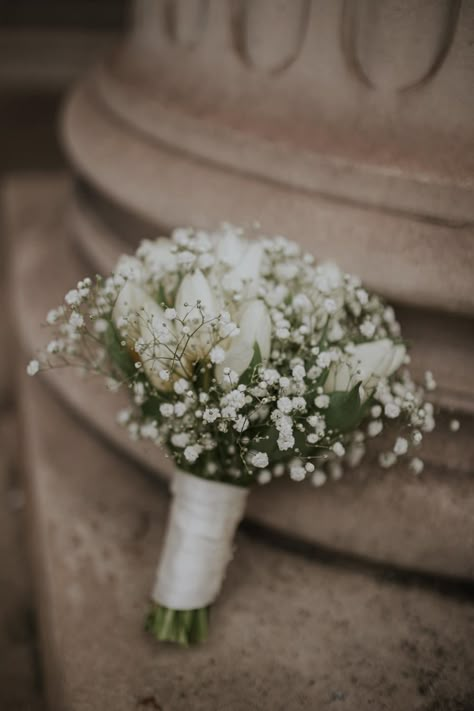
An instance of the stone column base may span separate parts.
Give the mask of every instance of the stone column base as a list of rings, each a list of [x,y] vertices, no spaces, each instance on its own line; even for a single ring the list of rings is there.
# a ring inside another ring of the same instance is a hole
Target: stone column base
[[[427,463],[423,476],[417,478],[402,466],[388,472],[378,469],[374,457],[357,470],[350,471],[342,481],[329,483],[320,489],[283,480],[255,490],[250,497],[248,518],[254,524],[278,538],[311,548],[426,572],[462,578],[474,578],[473,538],[474,534],[474,495],[472,429],[472,419],[469,414],[459,415],[463,425],[457,435],[448,431],[446,414],[441,416],[440,428],[428,440],[423,455]],[[66,291],[89,271],[86,263],[71,238],[71,183],[61,175],[54,178],[40,176],[11,180],[4,192],[5,219],[12,249],[12,304],[25,354],[20,368],[47,336],[40,325],[48,309],[60,303]],[[131,442],[115,423],[115,414],[122,404],[121,396],[109,393],[98,379],[77,378],[72,372],[62,371],[43,378],[50,389],[50,398],[59,397],[64,411],[74,412],[94,433],[93,438],[105,440],[132,463],[129,469],[146,469],[164,480],[170,475],[170,463],[158,449]],[[63,426],[57,433],[58,444],[68,434]]]

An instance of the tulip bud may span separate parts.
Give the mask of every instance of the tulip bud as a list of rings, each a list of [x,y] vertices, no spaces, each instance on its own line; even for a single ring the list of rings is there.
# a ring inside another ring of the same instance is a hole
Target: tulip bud
[[[173,356],[177,344],[172,324],[167,322],[163,310],[151,299],[143,304],[139,317],[139,328],[141,340],[140,358],[145,373],[150,382],[159,390],[166,391],[172,388],[174,380],[182,374],[178,363],[173,361]],[[161,378],[160,373],[172,370],[171,374],[166,378]]]
[[[240,376],[250,365],[254,352],[254,344],[257,342],[263,362],[269,358],[271,347],[272,326],[270,316],[267,308],[262,300],[253,300],[244,307],[239,323],[240,331],[238,335],[232,338],[231,344],[222,363],[218,364],[215,369],[216,377],[219,383],[224,383],[224,369],[229,368],[234,371]]]
[[[324,386],[325,393],[330,393],[336,391],[341,392],[345,392],[351,389],[351,382],[354,386],[354,371],[352,365],[348,362],[342,361],[337,363],[333,363],[330,368]]]
[[[117,297],[112,313],[112,320],[119,329],[124,332],[127,337],[130,341],[134,341],[139,337],[138,318],[137,314],[140,308],[145,302],[149,298],[142,288],[138,286],[133,281],[127,281],[124,285]],[[124,322],[127,322],[124,328]]]
[[[143,370],[152,384],[159,390],[169,390],[172,386],[174,379],[182,375],[183,371],[179,363],[173,363],[173,349],[176,344],[176,338],[172,324],[167,322],[163,311],[159,305],[142,289],[132,282],[128,281],[122,289],[116,301],[112,314],[113,321],[124,333],[130,349],[134,351],[136,342],[140,339],[141,343],[139,353],[135,352],[142,363]],[[169,380],[162,379],[159,374],[164,370],[174,370]],[[127,323],[122,326],[122,319]]]
[[[357,382],[361,382],[366,392],[372,390],[380,379],[390,377],[400,366],[403,362],[406,350],[402,344],[395,344],[390,340],[385,338],[376,341],[358,344],[347,360],[332,364],[324,387],[326,392],[350,390]]]
[[[199,269],[185,275],[179,287],[176,297],[175,308],[179,318],[192,328],[197,330],[188,345],[188,355],[195,359],[204,358],[212,346],[213,335],[212,324],[208,323],[199,327],[203,320],[207,321],[217,318],[219,311],[217,300],[207,279]]]

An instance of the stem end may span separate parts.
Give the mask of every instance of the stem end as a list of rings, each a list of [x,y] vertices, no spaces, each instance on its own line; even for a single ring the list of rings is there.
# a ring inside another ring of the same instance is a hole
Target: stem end
[[[179,644],[186,647],[206,641],[208,635],[209,615],[209,607],[202,608],[191,610],[173,610],[157,603],[153,603],[145,621],[145,629],[160,641],[171,642]]]

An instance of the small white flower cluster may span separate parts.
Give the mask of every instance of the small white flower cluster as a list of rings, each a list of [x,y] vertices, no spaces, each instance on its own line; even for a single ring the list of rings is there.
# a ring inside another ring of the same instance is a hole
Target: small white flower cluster
[[[45,368],[66,364],[80,365],[106,376],[108,388],[129,387],[132,406],[117,416],[132,438],[148,440],[169,450],[179,467],[202,476],[247,485],[254,481],[263,484],[287,471],[293,481],[311,480],[316,487],[341,477],[344,465],[356,466],[365,454],[367,441],[380,436],[392,420],[400,423],[404,430],[394,437],[392,448],[380,455],[380,466],[388,467],[420,445],[424,434],[434,428],[433,408],[404,367],[409,361],[393,309],[364,289],[358,277],[343,273],[334,263],[320,263],[283,236],[246,241],[241,230],[226,224],[213,233],[185,228],[174,230],[172,237],[143,242],[134,256],[122,256],[110,278],[82,281],[66,295],[64,304],[47,315],[47,323],[56,331],[40,360],[32,360],[27,369],[30,376]],[[417,457],[411,460],[412,471],[420,474],[423,464]],[[436,386],[432,373],[426,373],[425,386],[429,391]]]

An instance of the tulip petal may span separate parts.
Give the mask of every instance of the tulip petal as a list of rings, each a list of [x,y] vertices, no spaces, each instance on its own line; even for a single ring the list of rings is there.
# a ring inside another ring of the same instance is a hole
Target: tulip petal
[[[396,372],[401,365],[402,365],[406,355],[406,347],[401,344],[397,344],[394,349],[392,360],[390,365],[389,370],[387,375],[389,376]]]
[[[251,362],[254,352],[254,343],[258,345],[261,357],[264,362],[269,358],[271,347],[272,324],[268,310],[262,300],[253,300],[245,305],[239,323],[240,333],[232,339],[231,344],[222,363],[217,366],[215,370],[218,382],[223,383],[223,369],[228,367],[235,371],[239,376],[247,369]]]
[[[403,362],[406,351],[404,345],[395,345],[390,339],[386,338],[375,341],[359,344],[354,347],[354,351],[350,356],[347,362],[336,363],[332,365],[324,386],[325,392],[330,393],[336,391],[347,391],[358,381],[364,386],[365,391],[369,391],[376,386],[379,379],[388,377],[394,373]]]
[[[127,281],[122,288],[118,295],[112,311],[112,319],[116,326],[120,324],[120,319],[128,319],[127,334],[130,338],[138,338],[139,333],[137,313],[144,301],[149,298],[143,290],[132,281]]]
[[[180,318],[184,320],[186,316],[197,303],[199,300],[202,311],[206,314],[206,317],[216,317],[219,311],[216,299],[209,283],[201,270],[197,269],[191,274],[186,274],[182,280],[176,296],[175,308]],[[189,316],[193,318],[199,315],[194,311]]]
[[[223,362],[215,366],[215,374],[219,384],[223,384],[225,380],[224,372],[225,368],[229,368],[234,371],[240,376],[247,369],[251,362],[253,355],[253,347],[249,342],[243,341],[235,344],[227,351],[226,356]]]

